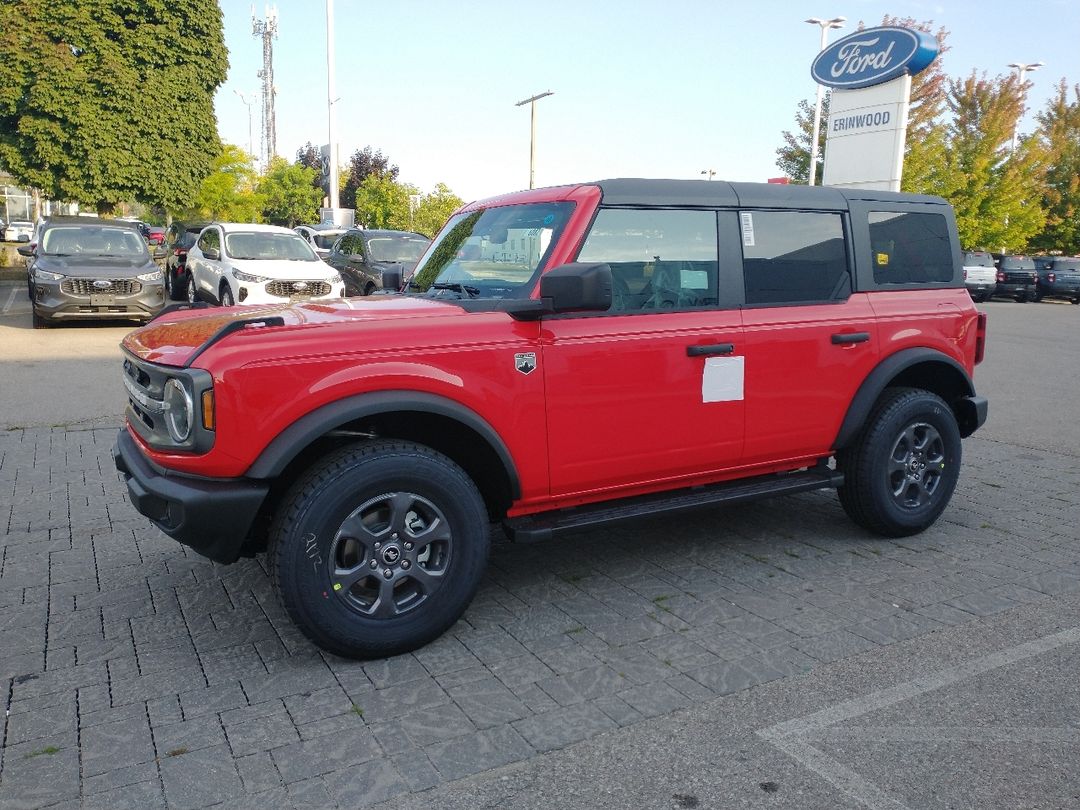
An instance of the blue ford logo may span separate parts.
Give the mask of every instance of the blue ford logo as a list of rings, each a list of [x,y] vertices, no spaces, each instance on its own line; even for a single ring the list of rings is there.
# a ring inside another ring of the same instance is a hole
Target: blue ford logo
[[[862,30],[836,41],[817,56],[811,66],[811,74],[819,84],[840,89],[858,89],[886,82],[905,74],[915,75],[931,64],[938,52],[938,41],[933,35],[911,29],[896,27],[879,27]]]
[[[97,289],[102,289],[102,290],[110,288],[112,285],[111,281],[107,280],[102,280],[101,279],[93,281],[93,287]]]

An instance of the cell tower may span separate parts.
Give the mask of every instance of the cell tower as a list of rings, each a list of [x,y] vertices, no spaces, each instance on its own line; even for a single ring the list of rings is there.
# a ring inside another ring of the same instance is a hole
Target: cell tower
[[[256,19],[254,4],[251,8],[252,17],[253,35],[262,39],[263,53],[263,67],[257,74],[262,83],[262,119],[260,149],[260,155],[264,171],[269,168],[271,160],[276,154],[276,122],[274,101],[276,93],[273,74],[273,40],[277,38],[278,24],[278,15],[276,6],[265,7],[265,20]]]

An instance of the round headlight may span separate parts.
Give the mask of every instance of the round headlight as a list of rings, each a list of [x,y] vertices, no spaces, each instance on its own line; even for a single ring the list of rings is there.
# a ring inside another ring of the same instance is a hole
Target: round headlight
[[[193,402],[191,397],[182,383],[175,379],[169,379],[164,388],[164,410],[166,423],[169,433],[173,440],[179,443],[186,441],[190,435],[192,426],[194,413]]]

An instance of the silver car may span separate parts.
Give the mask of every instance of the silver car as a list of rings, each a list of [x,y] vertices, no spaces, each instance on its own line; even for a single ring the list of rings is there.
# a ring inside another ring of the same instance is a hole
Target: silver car
[[[33,308],[34,326],[45,326],[51,321],[75,319],[130,319],[149,321],[165,304],[164,279],[161,269],[156,265],[137,227],[127,222],[77,217],[73,218],[51,218],[44,224],[39,244],[18,248],[21,254],[31,259],[27,269],[28,291]]]

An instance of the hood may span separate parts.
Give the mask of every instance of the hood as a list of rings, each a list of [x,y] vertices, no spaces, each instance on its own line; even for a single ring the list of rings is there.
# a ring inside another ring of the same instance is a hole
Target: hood
[[[225,263],[243,272],[276,280],[303,279],[313,279],[324,280],[336,272],[323,261],[309,261],[278,259],[226,259]]]
[[[390,295],[292,304],[185,310],[166,313],[145,326],[130,333],[123,339],[122,346],[136,356],[147,361],[172,366],[182,366],[213,336],[232,322],[273,317],[283,317],[284,325],[273,329],[312,329],[344,323],[381,321],[392,319],[464,315],[464,310],[452,303],[425,298]]]
[[[34,266],[42,270],[73,277],[101,277],[106,276],[115,277],[132,276],[151,271],[156,268],[149,256],[102,256],[80,255],[60,256],[42,255],[35,260]]]

